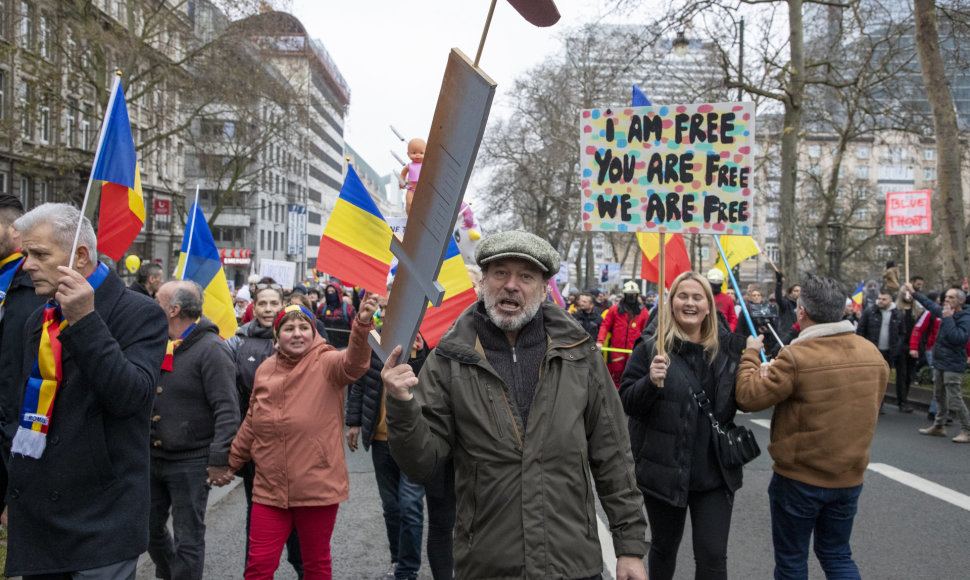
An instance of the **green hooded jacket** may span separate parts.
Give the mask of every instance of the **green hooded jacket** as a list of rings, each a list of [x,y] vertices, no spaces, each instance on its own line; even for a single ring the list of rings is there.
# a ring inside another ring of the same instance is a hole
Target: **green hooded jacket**
[[[449,456],[454,458],[457,504],[454,547],[456,578],[585,578],[602,573],[603,564],[598,535],[594,496],[597,492],[609,520],[615,554],[643,557],[648,549],[642,496],[636,485],[629,436],[620,399],[602,356],[585,331],[562,309],[546,302],[542,307],[548,341],[526,428],[507,386],[486,359],[473,324],[475,304],[464,311],[424,364],[413,399],[406,402],[389,397],[386,404],[389,445],[396,463],[414,482],[428,481]]]

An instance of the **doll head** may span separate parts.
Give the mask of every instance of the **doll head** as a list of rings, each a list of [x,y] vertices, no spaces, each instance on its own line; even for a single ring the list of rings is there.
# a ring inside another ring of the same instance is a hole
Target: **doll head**
[[[408,142],[408,156],[413,163],[422,163],[425,152],[426,144],[424,140],[419,138],[414,138]]]

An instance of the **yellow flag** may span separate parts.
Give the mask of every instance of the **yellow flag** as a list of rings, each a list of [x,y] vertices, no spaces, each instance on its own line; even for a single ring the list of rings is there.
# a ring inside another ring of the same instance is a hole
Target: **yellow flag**
[[[728,263],[726,268],[719,254],[718,259],[713,268],[721,270],[724,275],[725,282],[722,286],[722,290],[726,290],[728,277],[727,269],[735,266],[744,260],[760,253],[760,250],[752,237],[748,236],[721,236],[719,239]]]

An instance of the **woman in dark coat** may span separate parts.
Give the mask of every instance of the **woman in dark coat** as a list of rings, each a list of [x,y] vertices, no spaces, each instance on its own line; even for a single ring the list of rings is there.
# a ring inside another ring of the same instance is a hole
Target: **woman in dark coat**
[[[714,444],[711,422],[692,394],[702,390],[711,402],[715,417],[722,426],[731,423],[737,410],[734,394],[734,376],[744,343],[742,338],[725,331],[720,333],[710,285],[701,275],[688,271],[677,277],[670,288],[670,304],[661,312],[663,336],[646,339],[636,346],[622,379],[619,393],[629,420],[632,449],[635,457],[637,482],[644,496],[652,537],[648,566],[651,580],[674,578],[677,554],[688,510],[691,517],[697,579],[726,579],[727,547],[734,493],[742,484],[741,468],[726,468],[719,460]],[[663,340],[668,357],[657,356],[656,340]]]

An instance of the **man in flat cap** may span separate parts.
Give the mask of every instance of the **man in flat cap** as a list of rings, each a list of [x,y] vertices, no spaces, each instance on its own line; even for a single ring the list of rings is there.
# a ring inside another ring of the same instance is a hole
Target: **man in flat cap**
[[[592,477],[610,523],[618,580],[646,579],[642,559],[647,550],[645,522],[621,403],[602,357],[589,335],[562,309],[546,301],[547,282],[559,269],[561,257],[545,240],[520,230],[486,236],[476,249],[476,261],[483,271],[479,301],[462,313],[425,362],[418,378],[407,364],[397,364],[401,346],[392,351],[382,373],[387,394],[386,411],[390,450],[397,464],[416,483],[427,481],[451,457],[454,461],[457,509],[454,549],[456,578],[599,578],[604,565],[598,537]]]

